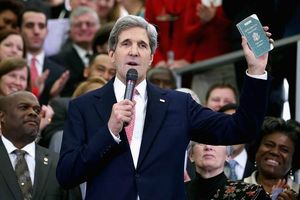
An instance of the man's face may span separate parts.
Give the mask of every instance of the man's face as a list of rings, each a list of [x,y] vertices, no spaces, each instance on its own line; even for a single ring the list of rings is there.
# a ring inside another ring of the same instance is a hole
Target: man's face
[[[99,76],[103,78],[107,81],[109,81],[116,73],[116,69],[114,65],[112,63],[108,55],[102,54],[97,56],[92,64],[92,65],[85,69],[89,70],[88,71],[85,76],[87,78],[95,76]]]
[[[89,13],[85,13],[87,14],[83,14],[75,18],[73,23],[71,24],[70,35],[71,38],[74,43],[80,46],[88,44],[91,44],[96,33],[99,27],[99,24],[97,24],[97,21],[93,15]]]
[[[150,82],[156,85],[161,88],[168,89],[175,89],[176,87],[175,83],[172,79],[171,75],[167,73],[156,73],[152,75],[149,79]]]
[[[32,93],[26,92],[16,94],[12,94],[13,96],[5,112],[1,112],[1,122],[2,134],[16,145],[22,144],[21,146],[25,145],[35,140],[36,137],[39,131],[40,119],[40,114],[41,108],[37,99]]]
[[[215,111],[217,111],[222,107],[227,104],[232,103],[236,103],[236,98],[234,92],[229,88],[214,88],[216,89],[212,90],[210,95],[207,101],[206,106],[211,109]]]
[[[31,53],[38,53],[42,51],[44,42],[48,32],[46,21],[46,16],[42,13],[29,11],[29,12],[24,13],[23,18],[23,22],[21,26],[21,32],[24,38],[26,49]]]
[[[5,10],[0,13],[0,31],[5,30],[18,30],[17,21],[17,17],[15,13],[14,13],[10,10]]]
[[[148,68],[151,64],[153,59],[153,55],[151,52],[148,35],[145,29],[138,27],[134,27],[121,32],[118,38],[118,42],[115,51],[109,51],[109,55],[111,58],[112,63],[116,66],[117,72],[117,76],[125,85],[126,81],[126,74],[129,69],[132,68],[136,69],[138,73],[138,79],[137,83],[139,83],[145,79]]]

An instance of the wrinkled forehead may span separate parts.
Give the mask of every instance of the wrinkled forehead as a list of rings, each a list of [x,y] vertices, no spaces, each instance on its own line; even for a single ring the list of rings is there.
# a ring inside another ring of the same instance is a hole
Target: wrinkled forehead
[[[145,28],[137,26],[135,27],[133,27],[127,28],[121,31],[118,37],[119,42],[125,41],[127,40],[139,42],[144,42],[148,44],[149,46],[150,42],[149,37],[147,32]]]

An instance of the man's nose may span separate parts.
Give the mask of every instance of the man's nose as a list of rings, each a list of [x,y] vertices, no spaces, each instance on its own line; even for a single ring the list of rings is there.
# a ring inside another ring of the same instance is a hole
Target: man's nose
[[[40,33],[40,29],[36,24],[35,26],[34,24],[33,29],[34,34],[39,34]]]
[[[138,54],[138,46],[136,45],[132,45],[129,52],[129,55],[133,56],[137,56]]]

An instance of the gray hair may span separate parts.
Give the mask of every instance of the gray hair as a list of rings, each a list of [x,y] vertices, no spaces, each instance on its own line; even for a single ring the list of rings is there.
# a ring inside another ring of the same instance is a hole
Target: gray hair
[[[157,32],[154,26],[146,21],[144,18],[137,16],[132,15],[128,15],[123,17],[122,17],[117,20],[111,32],[109,37],[108,44],[109,51],[115,51],[118,42],[118,38],[122,31],[126,30],[131,28],[138,27],[144,28],[147,32],[148,37],[149,39],[151,52],[153,55],[157,47]]]
[[[86,14],[91,14],[96,21],[96,26],[99,27],[100,25],[100,21],[97,13],[96,12],[96,11],[89,7],[85,6],[80,6],[76,8],[77,9],[72,10],[70,17],[69,16],[70,21],[70,25],[74,24],[75,22],[75,18],[77,18],[79,16]]]

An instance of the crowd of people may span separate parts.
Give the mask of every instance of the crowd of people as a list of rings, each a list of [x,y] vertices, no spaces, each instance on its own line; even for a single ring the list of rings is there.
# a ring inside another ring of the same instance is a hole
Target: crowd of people
[[[265,14],[255,3],[247,2],[249,11],[243,5],[237,10],[239,3],[226,1],[164,0],[159,3],[154,0],[74,0],[40,1],[0,0],[0,151],[1,155],[0,180],[0,199],[43,199],[47,198],[76,200],[85,199],[192,199],[196,200],[217,199],[251,199],[294,200],[299,199],[299,180],[295,179],[295,172],[300,169],[300,164],[296,157],[299,150],[300,123],[293,119],[285,120],[281,118],[282,108],[280,97],[282,76],[278,76],[277,66],[287,60],[296,59],[267,53],[257,59],[247,45],[246,39],[239,36],[239,43],[243,43],[237,47],[235,23],[248,15],[250,10],[256,12],[262,20],[267,37],[278,39],[299,33],[299,2],[293,0],[290,6],[280,0],[268,2],[272,6]],[[243,48],[245,60],[235,63],[234,68],[220,67],[200,75],[184,75],[179,83],[174,69],[185,67],[193,63],[225,54],[238,48]],[[126,87],[126,74],[129,68],[137,69],[138,75],[132,101],[124,98]],[[279,24],[266,17],[267,13],[282,14]],[[294,89],[295,81],[288,72],[289,87]],[[278,6],[290,11],[289,16],[282,13]],[[294,71],[295,63],[289,62],[290,71]],[[295,102],[291,101],[291,111],[294,112]],[[228,78],[224,71],[233,75]],[[269,70],[270,64],[275,70]]]

